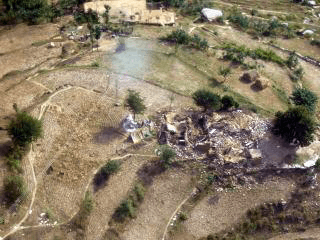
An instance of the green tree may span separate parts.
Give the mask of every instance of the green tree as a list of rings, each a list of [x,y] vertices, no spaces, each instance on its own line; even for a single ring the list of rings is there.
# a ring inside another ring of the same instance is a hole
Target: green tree
[[[305,107],[305,108],[311,112],[314,112],[317,104],[318,98],[316,94],[305,88],[296,88],[292,94],[291,98],[293,101],[295,105],[300,106],[300,105]]]
[[[274,134],[278,135],[285,139],[287,142],[291,143],[295,139],[299,141],[299,145],[304,146],[310,144],[313,140],[313,134],[315,130],[316,124],[312,114],[303,106],[296,106],[298,107],[291,108],[285,112],[277,112],[275,122],[273,129]]]
[[[207,90],[197,90],[197,91],[193,93],[192,97],[196,105],[203,107],[205,112],[209,109],[217,110],[220,109],[221,105],[221,100],[220,96],[211,92]]]
[[[134,115],[134,120],[136,114],[141,114],[146,110],[146,106],[144,104],[144,100],[141,98],[139,93],[133,90],[128,89],[128,95],[126,99],[126,104],[133,113]]]
[[[16,108],[17,113],[16,114],[16,118],[9,123],[8,129],[8,133],[12,138],[14,144],[22,146],[25,146],[41,137],[43,132],[42,126],[42,122],[39,120],[31,116],[27,113],[26,112],[22,112],[18,109]]]
[[[162,145],[160,149],[160,160],[162,164],[165,168],[169,168],[171,166],[172,162],[174,159],[176,155],[176,152],[171,147],[167,145]]]
[[[26,193],[26,188],[25,183],[22,177],[20,176],[9,176],[5,179],[4,183],[5,195],[8,204],[13,204],[18,198],[23,197]]]
[[[239,106],[238,102],[235,101],[233,97],[225,95],[226,96],[223,96],[221,100],[222,106],[222,110],[226,110],[234,106],[234,107],[238,108]]]

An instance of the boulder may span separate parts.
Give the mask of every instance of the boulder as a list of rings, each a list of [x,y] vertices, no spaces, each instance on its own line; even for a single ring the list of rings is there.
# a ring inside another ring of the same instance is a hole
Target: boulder
[[[211,9],[207,8],[203,8],[201,11],[201,13],[205,19],[211,22],[212,21],[218,18],[223,16],[223,14],[221,10]]]
[[[316,1],[315,1],[311,0],[313,1],[309,1],[306,3],[310,6],[315,6],[316,5]]]
[[[254,82],[260,78],[260,77],[259,73],[255,70],[249,70],[251,71],[246,71],[242,76],[240,79],[242,82],[249,83]]]
[[[168,124],[166,126],[168,131],[171,133],[176,133],[177,131],[176,127],[174,125]]]
[[[261,150],[257,149],[249,149],[248,152],[248,157],[252,159],[253,160],[258,160],[262,158],[262,154]]]
[[[314,33],[314,31],[310,30],[305,30],[304,32],[303,30],[303,35],[313,35]]]
[[[55,43],[54,42],[50,42],[47,47],[50,48],[54,48],[55,47]]]

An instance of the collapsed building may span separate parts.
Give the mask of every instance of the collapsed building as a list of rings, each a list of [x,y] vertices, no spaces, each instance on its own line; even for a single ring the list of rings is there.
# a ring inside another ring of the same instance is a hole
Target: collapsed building
[[[175,23],[175,13],[173,12],[167,11],[159,5],[159,9],[154,9],[147,4],[146,0],[132,0],[128,1],[124,0],[116,0],[102,1],[98,0],[96,1],[88,2],[84,3],[84,10],[87,11],[91,9],[95,11],[102,15],[105,11],[105,4],[111,7],[109,14],[111,20],[119,20],[127,22],[140,23],[145,24],[168,25]]]

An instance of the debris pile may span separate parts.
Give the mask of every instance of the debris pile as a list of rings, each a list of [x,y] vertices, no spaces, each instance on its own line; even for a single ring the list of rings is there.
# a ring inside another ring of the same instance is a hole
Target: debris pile
[[[258,160],[262,158],[263,154],[259,148],[259,142],[269,130],[271,125],[268,121],[260,119],[256,114],[239,110],[235,110],[228,112],[213,113],[209,116],[203,113],[191,113],[184,116],[176,115],[173,113],[165,114],[162,119],[158,134],[158,140],[159,144],[169,144],[176,150],[177,156],[185,158],[202,158],[206,157],[223,161],[236,162],[246,159]]]

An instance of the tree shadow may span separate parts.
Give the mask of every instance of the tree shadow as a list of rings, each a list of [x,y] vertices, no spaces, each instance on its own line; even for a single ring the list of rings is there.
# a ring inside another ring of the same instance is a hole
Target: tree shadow
[[[11,148],[12,144],[12,141],[10,140],[7,141],[2,143],[0,143],[0,159],[1,159],[6,156],[9,152]]]
[[[114,140],[120,138],[126,135],[120,130],[122,129],[118,128],[110,127],[106,127],[101,130],[101,131],[94,135],[93,139],[95,144],[104,144],[109,143]]]
[[[210,77],[209,79],[208,77],[209,83],[209,85],[214,88],[216,87],[220,87],[224,84],[223,83],[219,81],[215,78],[214,77]]]
[[[252,91],[256,92],[260,92],[264,89],[260,89],[262,88],[257,84],[255,83],[250,86],[250,87]]]

